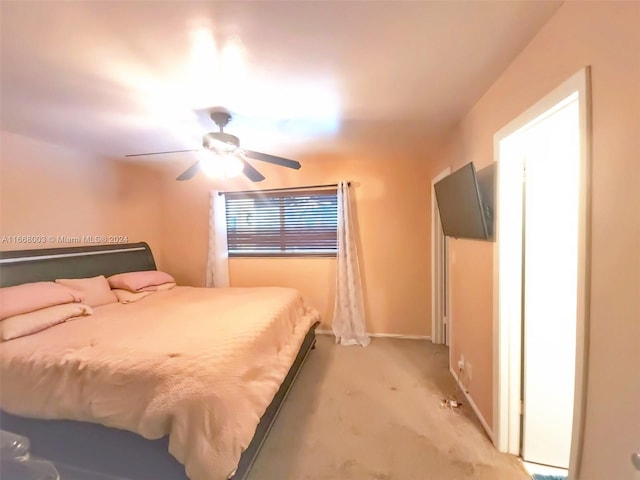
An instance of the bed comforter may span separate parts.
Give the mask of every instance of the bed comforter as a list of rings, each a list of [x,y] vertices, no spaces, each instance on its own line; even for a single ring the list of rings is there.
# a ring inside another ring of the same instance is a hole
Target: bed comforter
[[[36,418],[88,421],[134,432],[150,440],[169,435],[169,452],[184,465],[188,476],[194,480],[224,480],[234,472],[241,454],[251,441],[260,418],[273,398],[295,358],[307,331],[318,318],[318,313],[306,306],[297,290],[282,288],[241,288],[215,289],[177,287],[169,291],[156,293],[132,304],[111,304],[95,308],[92,316],[75,319],[30,336],[12,340],[0,345],[2,389],[0,393],[0,407],[9,413]]]

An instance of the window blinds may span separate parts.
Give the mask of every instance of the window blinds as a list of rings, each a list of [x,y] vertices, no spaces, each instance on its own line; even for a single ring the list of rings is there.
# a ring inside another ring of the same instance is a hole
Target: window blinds
[[[296,191],[226,193],[227,241],[228,239],[229,256],[258,256],[335,255],[337,250],[337,189],[328,190]]]

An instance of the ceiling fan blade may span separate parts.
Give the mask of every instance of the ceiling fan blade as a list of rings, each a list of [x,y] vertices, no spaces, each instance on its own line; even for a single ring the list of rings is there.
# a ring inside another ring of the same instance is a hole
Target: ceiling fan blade
[[[245,155],[250,158],[257,160],[282,166],[289,168],[296,169],[301,169],[301,164],[297,161],[284,158],[263,153],[248,150],[244,150]]]
[[[180,175],[175,180],[182,181],[191,179],[199,170],[200,168],[200,161],[197,161],[186,170]]]
[[[179,153],[194,152],[202,150],[200,149],[191,149],[189,150],[179,150],[171,151],[153,152],[149,153],[131,154],[125,155],[125,157],[132,157],[147,156],[164,154]]]
[[[244,165],[242,173],[249,179],[254,182],[259,182],[264,180],[265,178],[261,173],[252,166],[245,160],[241,159]]]

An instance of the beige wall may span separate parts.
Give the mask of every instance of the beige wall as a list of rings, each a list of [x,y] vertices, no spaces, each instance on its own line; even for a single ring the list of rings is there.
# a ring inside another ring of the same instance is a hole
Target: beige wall
[[[430,335],[430,306],[429,193],[425,155],[369,155],[365,153],[348,158],[329,156],[301,160],[302,170],[294,171],[254,162],[268,179],[260,184],[232,183],[224,185],[225,189],[263,188],[334,183],[341,179],[351,179],[353,200],[358,220],[361,268],[364,281],[368,332]],[[163,262],[181,283],[200,285],[204,282],[207,252],[209,193],[217,185],[200,174],[189,182],[178,182],[173,179],[181,170],[177,168],[165,180],[163,187]],[[284,285],[299,288],[309,302],[321,311],[324,328],[329,328],[333,309],[335,276],[335,258],[269,258],[254,259],[230,259],[230,280],[232,286]]]
[[[631,479],[633,474],[629,456],[640,448],[640,425],[638,414],[640,398],[640,376],[636,373],[640,360],[640,254],[640,176],[640,2],[566,2],[462,121],[456,148],[452,148],[448,161],[455,167],[472,160],[480,168],[493,160],[493,134],[583,66],[592,66],[592,227],[590,331],[588,385],[584,449],[580,480]],[[452,304],[453,326],[452,358],[457,359],[461,353],[473,365],[473,381],[469,391],[487,422],[492,426],[492,264],[492,244],[458,239],[452,243]]]
[[[4,241],[0,246],[1,251],[30,248],[74,246],[68,239],[58,238],[89,235],[124,236],[131,242],[148,241],[157,255],[161,250],[159,215],[155,198],[158,194],[159,176],[145,168],[119,163],[8,132],[2,131],[0,135],[0,235]],[[46,242],[20,242],[12,236],[34,235],[44,237]]]

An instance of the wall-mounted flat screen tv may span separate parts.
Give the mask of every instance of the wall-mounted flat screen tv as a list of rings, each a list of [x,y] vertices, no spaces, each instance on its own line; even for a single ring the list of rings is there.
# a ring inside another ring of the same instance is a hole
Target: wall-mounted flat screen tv
[[[487,222],[486,209],[479,189],[475,167],[472,162],[462,167],[438,182],[434,186],[439,211],[444,235],[456,238],[483,239],[488,239],[492,236]]]

